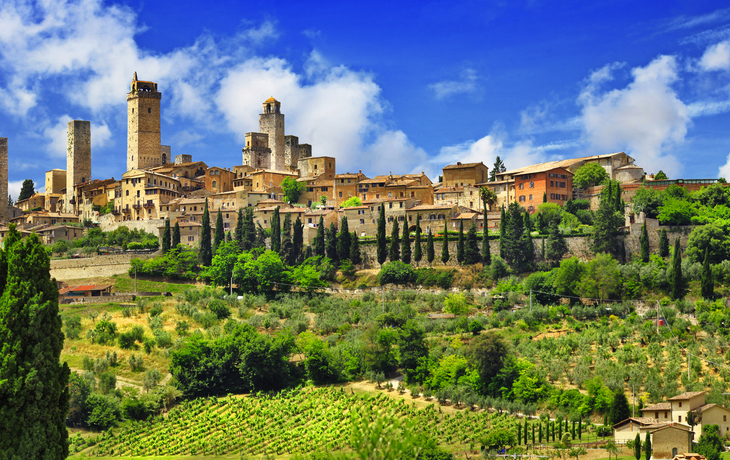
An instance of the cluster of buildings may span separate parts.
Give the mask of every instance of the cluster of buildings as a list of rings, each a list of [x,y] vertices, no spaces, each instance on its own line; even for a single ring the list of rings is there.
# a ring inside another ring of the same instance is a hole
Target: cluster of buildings
[[[281,212],[299,216],[305,224],[305,241],[314,236],[321,215],[326,225],[347,216],[350,229],[361,236],[375,236],[379,205],[384,202],[389,231],[394,221],[415,228],[416,217],[420,217],[423,231],[439,232],[458,228],[459,222],[493,230],[499,228],[500,206],[515,201],[532,213],[543,200],[560,204],[582,192],[574,188],[572,179],[576,170],[587,163],[596,163],[605,168],[611,178],[626,183],[640,184],[645,172],[624,152],[550,162],[494,173],[494,180],[489,181],[489,169],[483,162],[446,165],[438,182],[433,182],[424,172],[413,174],[386,174],[369,177],[361,172],[336,173],[336,157],[313,155],[313,147],[286,133],[281,103],[272,97],[264,101],[259,120],[259,132],[246,133],[240,165],[225,167],[210,165],[184,154],[173,156],[171,146],[161,145],[161,95],[156,82],[138,80],[135,72],[127,98],[127,171],[119,178],[93,179],[91,160],[91,126],[89,121],[74,120],[68,123],[66,169],[52,169],[45,174],[45,192],[17,202],[14,208],[0,203],[0,222],[13,222],[26,231],[37,231],[49,245],[58,239],[72,239],[77,235],[73,229],[86,220],[98,223],[107,231],[121,225],[143,228],[148,231],[161,228],[167,218],[181,226],[184,244],[197,245],[203,208],[207,199],[210,212],[221,210],[226,232],[235,228],[238,208],[254,207],[255,221],[266,229],[274,208],[280,206]],[[302,183],[304,190],[297,203],[285,203],[282,184],[286,178]],[[496,193],[497,201],[486,213],[479,193],[482,186]],[[0,138],[0,174],[7,178],[7,141]],[[356,196],[363,205],[343,208],[342,203]]]

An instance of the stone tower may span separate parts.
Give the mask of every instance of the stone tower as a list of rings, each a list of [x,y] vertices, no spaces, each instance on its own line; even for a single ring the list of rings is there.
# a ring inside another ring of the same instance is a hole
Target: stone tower
[[[130,91],[127,95],[128,111],[128,137],[127,170],[150,168],[163,164],[162,157],[163,153],[161,144],[160,111],[161,93],[157,91],[157,82],[139,81],[135,72]],[[167,157],[165,162],[169,162],[169,152],[164,152]]]
[[[259,133],[269,134],[268,147],[271,151],[271,159],[269,167],[270,169],[282,171],[286,170],[285,163],[285,143],[284,134],[285,130],[284,117],[280,110],[281,103],[272,97],[263,102],[263,112],[259,118]]]
[[[0,223],[7,223],[9,219],[8,206],[8,138],[4,137],[0,137]]]
[[[66,212],[74,212],[75,201],[74,196],[75,186],[91,180],[91,132],[90,121],[73,120],[68,122],[67,133],[67,158],[66,181],[66,198],[65,202]]]

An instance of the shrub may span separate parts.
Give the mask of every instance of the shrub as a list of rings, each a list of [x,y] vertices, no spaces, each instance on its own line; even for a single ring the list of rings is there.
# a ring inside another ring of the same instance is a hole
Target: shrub
[[[231,316],[230,310],[222,300],[215,299],[209,303],[208,308],[216,317],[220,320],[226,319]]]
[[[160,329],[154,331],[155,341],[157,345],[161,348],[169,348],[172,344],[172,338],[169,332]]]
[[[112,426],[116,420],[120,419],[121,412],[119,400],[111,395],[107,395],[91,393],[86,401],[87,409],[90,414],[86,422],[91,429],[104,430]]]
[[[400,285],[413,283],[416,277],[415,272],[412,266],[399,261],[392,261],[384,264],[379,274],[379,281],[381,285],[390,284],[395,284]]]
[[[454,270],[438,270],[431,268],[419,268],[415,270],[415,284],[426,287],[430,287],[437,286],[443,289],[448,289],[452,286],[454,278]]]
[[[138,349],[138,345],[136,343],[135,335],[131,332],[126,332],[120,334],[118,338],[119,347],[123,349]]]

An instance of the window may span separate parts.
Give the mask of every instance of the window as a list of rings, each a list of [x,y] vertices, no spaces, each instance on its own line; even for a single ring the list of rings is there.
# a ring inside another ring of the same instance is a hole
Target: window
[[[519,189],[521,190],[524,189],[524,183],[520,183],[519,185]]]
[[[363,225],[364,225],[364,219],[360,219],[360,224]]]
[[[339,192],[339,197],[342,198],[343,196],[343,192]]]
[[[678,418],[678,422],[681,423],[682,421],[682,416],[679,416]]]
[[[126,190],[126,196],[129,196],[129,190]]]
[[[531,193],[529,196],[529,201],[532,201],[533,200],[533,196]]]
[[[194,236],[190,235],[192,236],[188,236],[188,240],[189,242],[193,242],[194,240]]]
[[[324,192],[328,191],[328,187],[325,186],[321,188],[321,191]]]
[[[682,407],[682,403],[680,400],[679,405],[680,409]],[[681,421],[681,416],[680,418],[680,423]]]
[[[526,196],[522,195],[520,196],[519,197],[519,202],[523,202],[525,201],[525,197]]]
[[[725,422],[728,420],[726,418],[728,417],[725,415],[723,415],[723,422]]]
[[[658,419],[659,417],[659,412],[655,412],[655,419]]]
[[[400,202],[399,205],[400,208],[403,208],[403,202]]]
[[[534,181],[530,181],[529,186],[530,188],[534,188]]]

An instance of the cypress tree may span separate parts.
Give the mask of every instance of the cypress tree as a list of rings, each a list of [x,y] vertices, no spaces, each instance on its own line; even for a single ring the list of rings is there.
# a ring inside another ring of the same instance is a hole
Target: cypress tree
[[[4,288],[0,300],[0,387],[0,457],[10,459],[65,459],[68,455],[68,434],[65,421],[69,408],[68,384],[70,369],[59,361],[64,339],[58,305],[58,287],[50,275],[50,259],[36,233],[21,241],[12,224],[2,252]]]
[[[545,223],[543,215],[543,213],[538,213],[536,218],[535,221],[535,225],[537,229],[540,234],[544,234]]]
[[[548,199],[547,198],[547,194],[548,193],[544,192],[543,197],[543,203],[547,203]]]
[[[302,257],[303,239],[303,224],[300,219],[299,214],[293,226],[292,248],[293,256],[295,261],[300,261]]]
[[[523,215],[523,222],[524,228],[528,230],[530,232],[534,230],[534,228],[532,220],[530,216],[529,212],[525,211]]]
[[[171,246],[173,248],[177,247],[180,243],[180,229],[179,224],[180,223],[176,222],[174,227],[173,230]]]
[[[254,222],[253,207],[246,207],[245,213],[243,222],[244,222],[242,237],[242,248],[245,250],[250,250],[256,247],[262,247],[265,243],[260,236],[262,232],[259,232]],[[261,229],[260,224],[258,229]]]
[[[378,262],[382,267],[388,255],[386,245],[386,225],[385,216],[384,203],[381,203],[379,211],[379,216],[377,226],[376,240],[377,248],[377,258]]]
[[[442,253],[441,257],[442,263],[446,264],[449,260],[450,259],[448,243],[448,228],[445,224],[444,232],[442,248]]]
[[[486,215],[485,213],[483,233],[482,237],[481,258],[482,263],[485,267],[491,265],[491,251],[489,243],[489,233],[487,223]]]
[[[350,239],[351,243],[349,255],[350,261],[355,265],[362,263],[362,260],[359,245],[359,239],[356,233],[353,232]]]
[[[340,231],[337,238],[338,250],[338,256],[339,260],[349,259],[351,244],[351,235],[349,231],[349,227],[347,218],[344,214],[341,220],[341,224]]]
[[[542,444],[543,440],[543,430],[542,423],[539,423],[538,426],[539,439],[539,443]]]
[[[576,436],[576,422],[574,421],[572,421],[571,428],[571,439],[575,440]]]
[[[201,265],[206,266],[210,266],[212,259],[211,234],[211,230],[207,199],[206,198],[202,219],[202,223],[200,241],[199,260]]]
[[[337,230],[333,221],[330,225],[326,232],[325,245],[326,256],[332,260],[337,267],[339,260],[337,238]]]
[[[238,208],[237,221],[234,234],[235,235],[235,239],[238,243],[242,250],[243,249],[244,219],[244,212],[243,208]]]
[[[265,249],[266,245],[265,246],[266,237],[265,232],[263,228],[259,223],[254,226],[253,221],[253,215],[251,215],[250,221],[253,228],[252,233],[250,233],[253,237],[252,248],[260,248]]]
[[[706,248],[701,281],[701,294],[703,298],[708,299],[714,297],[714,282],[713,278],[710,264],[709,249],[709,244]]]
[[[526,263],[531,263],[534,259],[534,244],[530,233],[528,229],[525,229],[523,238],[524,244],[524,255]],[[529,269],[526,266],[525,270]]]
[[[427,237],[427,246],[426,250],[427,254],[427,261],[429,265],[430,266],[435,258],[434,244],[433,239],[433,235],[429,230]]]
[[[169,251],[171,243],[171,235],[170,222],[168,218],[166,218],[163,233],[161,247],[162,245],[162,253],[165,254]]]
[[[639,240],[640,242],[640,253],[642,262],[647,263],[649,262],[649,251],[650,253],[649,244],[649,238],[646,223],[646,219],[641,228],[641,232]]]
[[[391,239],[389,251],[389,261],[395,261],[400,260],[400,244],[399,227],[398,220],[394,218],[391,235]]]
[[[652,455],[652,447],[650,434],[648,431],[646,434],[644,445],[645,456],[645,460],[650,460]]]
[[[672,282],[671,295],[674,300],[682,299],[685,297],[687,290],[687,280],[683,277],[681,263],[681,257],[680,238],[676,238],[675,243],[675,247],[673,261]]]
[[[232,242],[232,232],[228,231],[230,232],[226,232],[226,242]]]
[[[500,230],[500,237],[499,241],[500,257],[504,259],[505,257],[505,250],[506,236],[507,228],[509,223],[508,220],[509,218],[506,212],[504,205],[503,204],[501,209]]]
[[[615,194],[614,204],[615,206],[615,210],[623,215],[624,213],[624,203],[622,197],[621,198],[622,192],[620,184],[621,183],[616,183]]]
[[[547,245],[543,244],[544,250],[543,252],[549,260],[560,260],[568,250],[567,244],[564,237],[560,231],[559,228],[557,219],[553,219],[550,225],[548,237],[547,241]]]
[[[460,223],[457,244],[457,261],[460,265],[464,262],[465,254],[465,241],[463,227],[463,221],[464,220],[460,219]]]
[[[634,442],[634,456],[636,460],[640,460],[641,456],[641,442],[640,435],[641,434],[637,433]]]
[[[522,426],[519,422],[516,424],[517,430],[517,440],[519,446],[522,442]]]
[[[467,265],[472,265],[481,262],[481,257],[478,244],[476,228],[476,225],[472,224],[467,234],[466,239],[464,253],[464,260]]]
[[[527,417],[525,417],[524,420],[524,427],[523,431],[524,435],[524,443],[527,444],[528,442],[528,430]]]
[[[667,234],[666,229],[663,228],[660,233],[659,246],[659,256],[663,258],[669,256],[669,242]]]
[[[414,248],[413,259],[416,263],[416,267],[418,264],[422,259],[421,237],[420,220],[420,214],[417,213]]]
[[[292,225],[291,222],[291,214],[287,213],[285,216],[282,228],[282,235],[280,255],[287,265],[294,265],[296,261],[296,255],[293,250],[293,246],[291,232]]]
[[[578,439],[581,440],[582,438],[582,418],[580,418],[578,422]]]
[[[270,242],[271,250],[275,252],[279,253],[281,248],[281,234],[280,213],[280,209],[277,205],[273,212],[270,223],[271,235]]]
[[[214,235],[213,249],[213,253],[216,253],[221,244],[225,241],[225,235],[223,227],[223,220],[220,208],[218,211],[215,230]]]
[[[619,390],[614,393],[614,398],[612,403],[609,409],[609,424],[615,424],[629,418],[631,413],[629,408],[628,401],[623,391]]]
[[[320,215],[316,236],[314,237],[313,246],[313,251],[316,256],[325,256],[325,231],[323,217],[324,216]]]
[[[410,234],[409,234],[407,221],[404,220],[401,242],[401,259],[404,263],[409,264],[411,263],[411,253]]]

